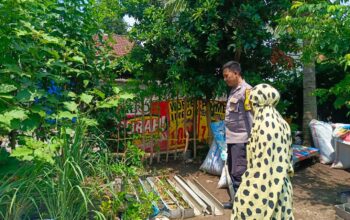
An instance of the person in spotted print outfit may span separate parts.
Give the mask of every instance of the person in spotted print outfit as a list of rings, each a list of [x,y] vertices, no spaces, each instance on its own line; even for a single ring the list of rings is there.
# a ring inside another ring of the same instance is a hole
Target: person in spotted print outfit
[[[251,90],[250,97],[253,113],[253,121],[252,132],[247,145],[247,169],[242,178],[242,182],[235,195],[232,213],[231,220],[249,219],[264,220],[284,220],[294,219],[292,208],[292,202],[293,192],[290,179],[294,172],[292,162],[291,132],[290,127],[275,108],[279,100],[280,96],[277,90],[268,84],[259,84]]]

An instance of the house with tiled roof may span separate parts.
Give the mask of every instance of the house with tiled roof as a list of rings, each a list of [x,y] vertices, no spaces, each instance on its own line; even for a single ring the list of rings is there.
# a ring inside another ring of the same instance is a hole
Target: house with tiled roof
[[[115,41],[113,45],[111,45],[116,56],[118,57],[123,56],[129,53],[132,49],[134,45],[134,43],[129,40],[126,36],[120,35],[114,35],[113,37],[114,41]]]
[[[124,56],[125,55],[129,53],[132,49],[134,45],[134,43],[129,40],[126,35],[120,35],[114,34],[111,39],[106,33],[102,38],[103,41],[108,42],[108,44],[112,49],[112,53],[118,57]],[[97,43],[97,46],[101,46],[101,43]],[[97,40],[97,36],[95,36],[95,40]]]

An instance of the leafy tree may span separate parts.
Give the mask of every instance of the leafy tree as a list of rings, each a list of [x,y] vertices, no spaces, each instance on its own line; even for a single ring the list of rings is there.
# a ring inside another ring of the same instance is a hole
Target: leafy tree
[[[318,0],[305,2],[295,1],[287,15],[280,22],[285,31],[285,34],[304,41],[304,44],[299,44],[299,46],[294,48],[294,52],[301,53],[301,58],[304,63],[309,63],[316,60],[318,66],[323,65],[333,65],[337,70],[339,66],[345,66],[345,71],[348,65],[349,51],[349,45],[346,43],[349,39],[349,17],[348,19],[349,8],[340,1],[329,1]],[[343,79],[333,86],[326,88],[318,88],[314,94],[318,95],[321,101],[325,101],[329,97],[336,97],[333,105],[337,108],[344,106],[349,107],[349,91],[346,86],[349,82],[349,75],[347,72]],[[342,71],[334,74],[343,75]],[[304,75],[305,78],[311,75]],[[313,106],[316,106],[314,102]]]
[[[320,64],[332,64],[342,66],[347,70],[349,63],[349,51],[350,47],[347,43],[349,39],[349,24],[350,20],[348,16],[350,10],[349,6],[341,4],[341,1],[334,1],[333,3],[328,1],[315,1],[311,3],[296,2],[292,8],[291,14],[283,20],[284,24],[289,25],[288,33],[296,36],[301,39],[305,38],[310,39],[309,46],[300,48],[303,52],[303,59],[315,58]],[[348,102],[350,96],[348,88],[349,82],[349,74],[346,74],[343,80],[327,91],[325,90],[318,90],[324,95],[336,95],[335,107],[340,107],[344,105],[350,107]],[[299,14],[307,14],[307,17],[300,17]]]
[[[152,201],[156,199],[152,194],[143,196],[143,203],[137,205],[135,200],[129,200],[131,204],[124,204],[126,192],[115,193],[115,189],[111,182],[119,175],[136,178],[141,167],[142,152],[135,146],[130,146],[126,154],[128,158],[117,163],[104,148],[105,144],[99,137],[99,133],[94,134],[86,128],[92,125],[96,128],[99,121],[93,118],[102,111],[114,109],[114,113],[121,101],[133,98],[132,94],[127,93],[114,83],[117,74],[113,70],[117,61],[110,52],[109,43],[101,40],[104,33],[105,20],[114,16],[104,13],[106,8],[102,4],[109,1],[61,0],[39,0],[33,1],[8,0],[0,2],[0,135],[11,135],[14,147],[17,141],[18,145],[10,155],[24,161],[13,176],[7,176],[0,180],[0,219],[115,219],[121,208],[125,208],[127,213],[145,219],[151,212]],[[99,153],[93,151],[95,146],[102,148]],[[8,155],[1,152],[2,159]]]
[[[95,2],[93,10],[95,11],[96,18],[98,23],[99,24],[101,29],[108,33],[119,34],[123,35],[126,34],[127,29],[127,25],[125,21],[123,20],[122,15],[123,11],[119,1],[111,0],[100,0]]]
[[[289,7],[289,1],[275,1],[271,2],[259,1],[220,1],[216,0],[198,1],[188,1],[184,3],[173,1],[148,1],[144,0],[132,1],[126,0],[122,2],[127,14],[131,15],[138,21],[130,33],[131,38],[138,43],[131,56],[132,71],[137,73],[137,77],[147,82],[157,80],[172,86],[173,93],[188,94],[198,97],[212,98],[219,85],[223,86],[221,79],[221,73],[219,69],[225,61],[236,60],[240,61],[247,78],[253,83],[271,79],[277,76],[278,70],[270,62],[274,40],[273,35],[269,28],[276,26],[274,20],[280,17],[282,12]],[[179,10],[169,10],[169,4],[182,5]]]
[[[27,138],[33,136],[42,141],[47,141],[55,132],[59,132],[61,126],[73,127],[76,121],[82,121],[93,126],[98,123],[89,116],[99,111],[99,109],[112,108],[118,105],[121,99],[131,98],[128,94],[123,96],[122,92],[112,82],[116,76],[110,71],[112,59],[108,46],[100,42],[102,46],[98,47],[99,38],[102,34],[100,27],[104,17],[99,14],[104,11],[98,11],[98,5],[92,1],[63,1],[49,0],[27,1],[10,0],[0,3],[0,71],[2,75],[0,79],[2,86],[0,90],[0,129],[3,135],[10,133],[13,148],[17,140],[16,136],[20,135],[19,145],[27,146],[18,149],[20,154],[33,152],[33,140]],[[34,146],[40,148],[41,152],[45,152],[46,144],[34,142]],[[47,159],[43,153],[38,158]]]

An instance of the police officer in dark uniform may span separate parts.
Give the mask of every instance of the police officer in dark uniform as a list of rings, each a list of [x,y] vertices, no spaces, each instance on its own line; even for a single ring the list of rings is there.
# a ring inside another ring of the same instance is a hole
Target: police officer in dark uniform
[[[237,61],[230,61],[222,66],[224,80],[231,89],[227,102],[225,116],[226,137],[227,149],[227,161],[229,172],[232,180],[234,192],[235,190],[236,192],[241,182],[241,175],[245,172],[247,167],[246,152],[246,146],[251,130],[253,117],[252,119],[251,107],[249,101],[249,92],[252,87],[244,81],[240,65]],[[224,204],[224,208],[232,208],[233,197],[230,202]]]

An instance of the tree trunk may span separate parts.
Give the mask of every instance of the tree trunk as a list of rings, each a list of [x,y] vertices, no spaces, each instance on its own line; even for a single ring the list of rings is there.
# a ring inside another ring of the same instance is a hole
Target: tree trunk
[[[235,61],[240,62],[241,55],[242,51],[242,47],[240,46],[236,49],[235,53],[234,58]]]
[[[13,151],[16,147],[17,141],[17,132],[16,130],[12,130],[9,134],[9,146]]]
[[[310,131],[309,126],[310,121],[317,118],[317,108],[316,97],[312,94],[316,88],[315,64],[314,62],[309,62],[311,63],[304,64],[303,71],[303,137],[304,141],[303,144],[305,145],[309,145],[312,143],[311,140],[311,135]]]

